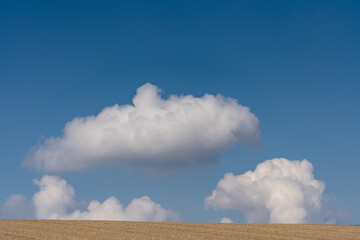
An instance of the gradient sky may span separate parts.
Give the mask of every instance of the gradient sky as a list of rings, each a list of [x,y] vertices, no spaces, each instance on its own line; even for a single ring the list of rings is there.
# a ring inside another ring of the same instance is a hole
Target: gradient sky
[[[238,144],[223,153],[219,163],[176,171],[169,174],[146,174],[118,166],[103,166],[83,170],[56,173],[74,187],[77,199],[89,202],[94,199],[102,201],[111,196],[115,196],[126,205],[133,199],[147,195],[161,206],[179,212],[182,221],[218,222],[222,217],[229,217],[236,222],[244,222],[244,215],[240,211],[204,209],[204,200],[215,188],[218,181],[228,172],[239,174],[255,169],[256,165],[268,159],[283,157],[292,160],[301,160],[305,158],[313,164],[315,178],[326,183],[325,197],[329,198],[332,209],[348,211],[348,223],[360,224],[360,193],[358,185],[360,181],[360,126],[360,1],[216,1],[72,1],[0,1],[0,109],[0,207],[11,194],[22,194],[29,198],[38,190],[31,180],[40,179],[46,172],[21,167],[22,161],[30,149],[45,138],[61,136],[65,124],[74,118],[98,114],[105,106],[130,104],[137,88],[149,81],[163,90],[164,99],[173,94],[201,97],[205,94],[219,94],[236,99],[241,105],[248,106],[260,121],[262,146],[253,148]]]

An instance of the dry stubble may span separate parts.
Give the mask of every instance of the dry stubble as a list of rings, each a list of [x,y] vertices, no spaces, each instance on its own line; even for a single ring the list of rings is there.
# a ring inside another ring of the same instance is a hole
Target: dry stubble
[[[237,239],[290,239],[294,240],[299,239],[360,239],[360,226],[336,225],[317,225],[273,224],[231,224],[209,223],[166,223],[144,222],[89,221],[42,220],[0,220],[0,239],[30,239],[34,240],[53,239],[94,239],[98,240],[103,239],[170,239],[224,239],[228,240]]]

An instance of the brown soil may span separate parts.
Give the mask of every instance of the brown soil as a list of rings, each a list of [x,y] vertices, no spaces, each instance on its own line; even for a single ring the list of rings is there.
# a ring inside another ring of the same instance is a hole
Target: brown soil
[[[231,224],[209,223],[165,223],[143,222],[90,221],[89,221],[42,220],[0,220],[0,239],[58,239],[105,239],[109,240],[114,239],[207,239],[224,239],[228,240],[235,239],[287,239],[291,240],[302,239],[356,239],[360,240],[360,226],[338,225],[319,225],[273,224]]]

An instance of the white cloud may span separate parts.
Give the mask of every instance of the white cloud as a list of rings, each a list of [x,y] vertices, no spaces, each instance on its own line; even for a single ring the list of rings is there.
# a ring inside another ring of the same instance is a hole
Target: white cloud
[[[220,223],[233,223],[233,222],[230,218],[224,217],[220,220]]]
[[[57,219],[61,217],[66,216],[68,211],[76,206],[75,193],[73,187],[64,180],[57,176],[49,176],[45,175],[41,180],[34,180],[34,183],[39,187],[40,191],[34,194],[32,200],[35,207],[36,217],[40,219]]]
[[[89,205],[87,211],[82,212],[78,210],[74,212],[70,215],[62,217],[62,219],[87,220],[112,220],[135,221],[159,221],[163,222],[170,221],[179,221],[179,217],[178,214],[170,210],[167,210],[161,207],[161,205],[154,202],[147,196],[133,200],[126,208],[114,197],[110,197],[102,203],[98,201],[92,201]]]
[[[64,180],[56,176],[49,176],[45,175],[42,179],[33,181],[39,187],[39,191],[33,195],[32,202],[32,205],[35,210],[35,217],[39,219],[58,219],[81,220],[109,220],[132,221],[179,221],[180,219],[178,214],[171,210],[162,208],[161,205],[154,202],[147,196],[140,198],[134,199],[127,207],[123,206],[117,198],[113,197],[108,198],[102,203],[96,200],[90,202],[86,211],[81,211],[81,204],[75,200],[75,193],[73,187]],[[17,201],[15,205],[19,208],[20,211],[31,204],[26,201],[26,198],[21,195],[20,201]],[[22,218],[14,215],[13,206],[5,203],[4,209],[14,218]]]
[[[33,148],[24,160],[22,164],[39,170],[54,171],[76,170],[103,164],[119,163],[126,166],[144,169],[152,169],[172,170],[188,166],[209,164],[217,161],[222,152],[236,142],[251,145],[258,145],[260,141],[259,121],[254,114],[250,112],[249,108],[242,106],[234,99],[224,97],[220,95],[211,95],[207,94],[199,98],[191,95],[181,96],[170,96],[167,100],[160,97],[160,89],[148,83],[138,88],[133,100],[133,105],[116,105],[104,108],[98,115],[73,119],[65,125],[63,136],[48,138],[41,144]]]
[[[337,220],[332,218],[332,213],[324,204],[322,195],[326,185],[321,181],[315,179],[313,173],[313,167],[311,163],[306,160],[298,161],[290,161],[284,158],[273,159],[265,161],[257,165],[255,171],[249,171],[240,175],[235,175],[232,173],[225,174],[224,178],[219,181],[217,186],[210,196],[205,199],[205,206],[217,209],[231,209],[238,210],[245,213],[247,222],[253,223],[257,222],[282,223],[333,223]]]
[[[8,197],[2,209],[2,213],[5,218],[8,219],[29,219],[33,218],[34,215],[33,210],[34,210],[32,205],[30,204],[25,196],[19,194],[15,194]]]

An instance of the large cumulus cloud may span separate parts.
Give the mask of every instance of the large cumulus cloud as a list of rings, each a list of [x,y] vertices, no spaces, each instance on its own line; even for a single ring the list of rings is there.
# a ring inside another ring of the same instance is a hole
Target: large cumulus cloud
[[[233,209],[241,211],[245,214],[247,221],[251,223],[259,222],[280,223],[336,223],[334,216],[324,203],[323,194],[325,187],[325,183],[314,178],[312,164],[306,160],[298,161],[290,161],[284,158],[276,158],[274,159],[265,161],[257,165],[256,169],[240,175],[235,175],[232,173],[225,174],[224,178],[219,181],[216,188],[209,197],[205,198],[205,206],[217,209]]]
[[[239,142],[243,144],[256,145],[260,143],[259,121],[254,114],[250,112],[249,108],[242,106],[234,99],[224,97],[220,95],[211,95],[207,94],[199,98],[191,95],[181,96],[171,96],[167,99],[163,99],[160,95],[160,89],[148,83],[138,88],[133,100],[133,105],[116,105],[104,108],[98,115],[73,119],[65,125],[63,136],[47,138],[43,144],[34,147],[23,161],[24,165],[37,169],[48,171],[76,170],[102,164],[119,163],[128,166],[144,169],[160,169],[171,170],[191,165],[199,165],[212,163],[218,160],[221,153],[232,144]]]
[[[36,219],[57,219],[80,220],[110,220],[133,221],[179,221],[179,215],[174,211],[162,208],[160,204],[153,202],[150,197],[146,196],[132,200],[128,206],[123,206],[117,198],[111,197],[102,202],[94,200],[89,203],[86,210],[81,209],[83,204],[76,202],[74,188],[63,179],[57,176],[51,176],[45,175],[42,179],[33,181],[39,187],[39,191],[33,195],[32,201],[30,204],[23,195],[11,195],[2,210],[8,213],[8,218],[18,218],[17,212],[30,206],[34,210]],[[14,210],[19,208],[19,211]],[[31,216],[26,217],[31,219]]]

